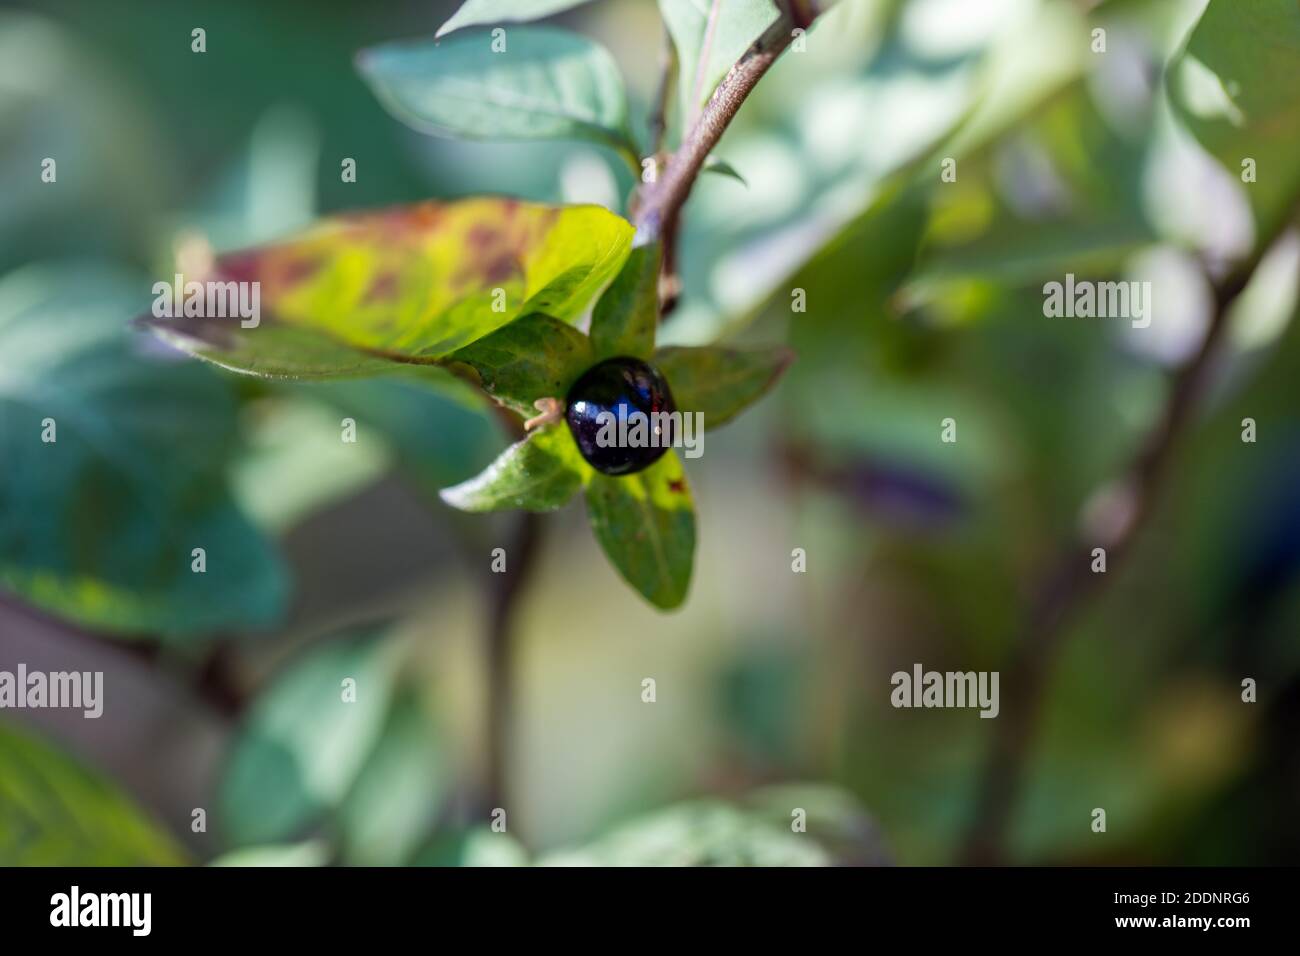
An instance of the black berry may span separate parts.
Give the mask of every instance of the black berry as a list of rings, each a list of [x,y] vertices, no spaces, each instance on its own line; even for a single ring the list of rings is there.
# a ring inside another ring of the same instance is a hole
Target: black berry
[[[566,420],[582,455],[595,469],[609,475],[626,475],[645,469],[661,457],[673,440],[673,421],[662,416],[676,410],[667,382],[655,368],[639,359],[620,357],[602,361],[585,372],[570,389],[566,401]]]

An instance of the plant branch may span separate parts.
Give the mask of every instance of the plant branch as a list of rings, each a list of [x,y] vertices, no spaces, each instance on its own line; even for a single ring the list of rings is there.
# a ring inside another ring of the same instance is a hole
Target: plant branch
[[[754,87],[792,41],[794,28],[807,28],[818,13],[811,0],[779,0],[780,16],[750,47],[719,85],[686,135],[680,147],[670,158],[654,182],[645,184],[633,214],[640,244],[649,243],[674,235],[676,220],[708,156]]]
[[[1011,816],[1023,787],[1024,767],[1033,744],[1035,727],[1051,670],[1070,624],[1085,602],[1112,581],[1140,531],[1157,509],[1176,447],[1210,383],[1228,323],[1228,314],[1275,237],[1260,242],[1253,256],[1214,285],[1214,309],[1207,332],[1196,354],[1178,370],[1161,414],[1121,477],[1098,498],[1109,505],[1110,520],[1101,522],[1092,540],[1072,542],[1041,583],[1028,610],[1006,673],[1002,718],[996,722],[991,752],[978,786],[975,809],[960,858],[967,864],[987,865],[999,862]],[[1099,546],[1106,548],[1107,574],[1091,572],[1091,550]]]
[[[506,554],[505,571],[491,574],[485,655],[486,659],[487,757],[483,795],[489,812],[495,807],[505,807],[508,793],[507,769],[510,755],[510,728],[514,714],[513,659],[514,639],[514,620],[518,597],[531,574],[541,534],[541,516],[530,512],[521,512]]]

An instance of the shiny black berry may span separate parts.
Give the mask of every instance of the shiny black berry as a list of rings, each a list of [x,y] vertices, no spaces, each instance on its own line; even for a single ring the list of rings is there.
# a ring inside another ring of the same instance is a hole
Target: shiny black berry
[[[655,368],[636,358],[620,357],[603,360],[583,374],[570,389],[566,399],[566,420],[583,457],[597,470],[609,475],[627,475],[647,468],[664,454],[674,437],[670,421],[660,413],[673,413],[676,408],[666,380]]]

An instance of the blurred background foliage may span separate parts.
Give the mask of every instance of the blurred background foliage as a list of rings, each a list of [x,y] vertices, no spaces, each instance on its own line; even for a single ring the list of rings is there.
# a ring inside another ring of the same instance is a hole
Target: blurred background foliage
[[[686,208],[681,253],[684,290],[663,342],[789,341],[799,357],[778,389],[689,467],[701,519],[696,576],[684,610],[661,616],[617,580],[572,506],[549,520],[537,573],[521,600],[506,835],[491,832],[476,782],[483,772],[482,638],[490,597],[488,562],[510,521],[460,516],[438,502],[435,489],[477,473],[506,441],[479,398],[406,377],[325,385],[266,386],[180,360],[126,326],[190,236],[224,250],[264,241],[334,210],[484,193],[619,207],[634,182],[612,152],[572,143],[466,143],[418,136],[383,112],[352,67],[356,50],[379,41],[432,34],[456,3],[41,1],[0,10],[0,622],[0,668],[104,669],[108,710],[99,722],[50,711],[6,712],[0,720],[0,862],[373,864],[949,862],[955,856],[994,723],[965,710],[894,710],[887,701],[892,671],[998,669],[1033,581],[1158,416],[1171,368],[1194,351],[1214,305],[1200,265],[1244,257],[1296,192],[1295,51],[1273,35],[1264,53],[1200,36],[1182,56],[1205,0],[844,0],[762,81],[716,152],[745,178],[704,177]],[[1290,233],[1265,260],[1236,311],[1217,389],[1180,452],[1171,486],[1125,574],[1077,622],[1050,685],[1009,858],[1031,863],[1294,863],[1300,790],[1300,435],[1294,319],[1300,242]],[[626,75],[640,134],[657,84],[659,16],[646,0],[599,0],[557,18],[609,47]],[[1067,273],[1153,282],[1154,324],[1042,318],[1042,284]],[[47,408],[75,454],[50,471],[26,450]],[[1249,190],[1207,151],[1259,157],[1259,186]],[[206,541],[209,573],[163,561]],[[1220,114],[1237,106],[1253,111],[1235,140]],[[1236,5],[1217,0],[1207,15],[1222,36]],[[807,809],[810,841],[789,832],[790,807]],[[58,157],[58,186],[38,182],[44,156]],[[358,703],[338,708],[342,678],[358,680]],[[1240,703],[1241,678],[1259,680],[1259,704]],[[343,416],[359,422],[358,444],[338,442]],[[1237,69],[1245,94],[1219,83],[1213,71]],[[1107,808],[1108,834],[1089,831],[1091,808]],[[957,445],[937,441],[947,416],[959,420]],[[1240,442],[1244,416],[1259,421],[1259,443]],[[193,27],[206,28],[208,53],[190,52]],[[794,547],[807,550],[807,574],[790,573]],[[657,703],[641,703],[642,678],[656,678]],[[356,159],[356,183],[340,182],[342,158]],[[945,157],[957,159],[957,182],[939,181]],[[1108,31],[1105,55],[1089,49],[1096,26]],[[790,311],[794,287],[806,290],[807,312]]]

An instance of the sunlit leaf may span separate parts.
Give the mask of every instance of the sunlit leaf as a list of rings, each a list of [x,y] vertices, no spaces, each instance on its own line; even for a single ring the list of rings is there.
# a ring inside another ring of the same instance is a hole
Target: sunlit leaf
[[[716,428],[726,423],[772,388],[793,359],[793,352],[783,347],[745,350],[709,346],[705,347],[666,347],[655,352],[654,363],[667,379],[678,409],[685,413],[703,412],[705,429]]]
[[[692,571],[695,541],[695,520],[691,495],[682,466],[675,453],[670,449],[653,465],[643,471],[618,478],[594,473],[587,487],[588,514],[594,534],[612,563],[627,582],[660,609],[672,609],[684,602]]]
[[[330,218],[296,239],[221,257],[204,282],[257,283],[260,313],[256,320],[212,317],[147,319],[149,325],[186,350],[228,368],[271,377],[351,377],[373,374],[397,363],[433,362],[534,310],[565,320],[574,320],[622,265],[633,233],[627,221],[595,206],[551,207],[508,199],[478,198],[446,203],[434,202]]]
[[[463,511],[478,512],[518,509],[541,512],[554,510],[562,506],[578,491],[589,468],[583,462],[565,423],[555,423],[538,429],[508,448],[480,474],[460,484],[442,491],[440,496],[449,505]]]
[[[621,74],[612,56],[596,42],[578,34],[545,26],[513,26],[499,39],[505,50],[494,50],[495,39],[488,32],[461,33],[438,41],[422,40],[389,44],[368,49],[358,55],[358,68],[386,108],[406,124],[418,130],[439,135],[492,140],[583,139],[610,146],[638,166],[636,150],[627,128],[627,102]]]
[[[1235,176],[1243,176],[1246,160],[1254,162],[1254,181],[1245,184],[1261,235],[1270,235],[1278,223],[1293,213],[1300,190],[1300,96],[1296,95],[1294,79],[1300,75],[1300,6],[1292,0],[1258,0],[1250,3],[1212,2],[1206,7],[1181,56],[1170,66],[1170,85],[1173,102],[1197,138]]]
[[[708,100],[719,83],[750,46],[779,16],[773,0],[659,0],[660,10],[677,50],[679,65],[679,89],[683,116],[689,117]]]
[[[436,36],[441,37],[456,30],[472,26],[479,26],[507,22],[525,22],[544,18],[584,4],[590,0],[465,0],[456,13],[438,29]]]
[[[536,415],[535,400],[547,397],[563,398],[576,378],[594,363],[590,340],[571,326],[544,315],[529,315],[458,351],[449,357],[450,367],[459,372],[462,364],[472,371],[471,378],[490,396],[502,404],[528,417]]]
[[[661,245],[656,242],[633,250],[619,275],[598,301],[592,317],[590,336],[596,358],[623,356],[646,358],[652,353],[659,316],[658,283],[661,259]]]
[[[49,745],[8,726],[0,725],[0,866],[143,866],[183,864],[184,856],[172,839],[116,788]]]

